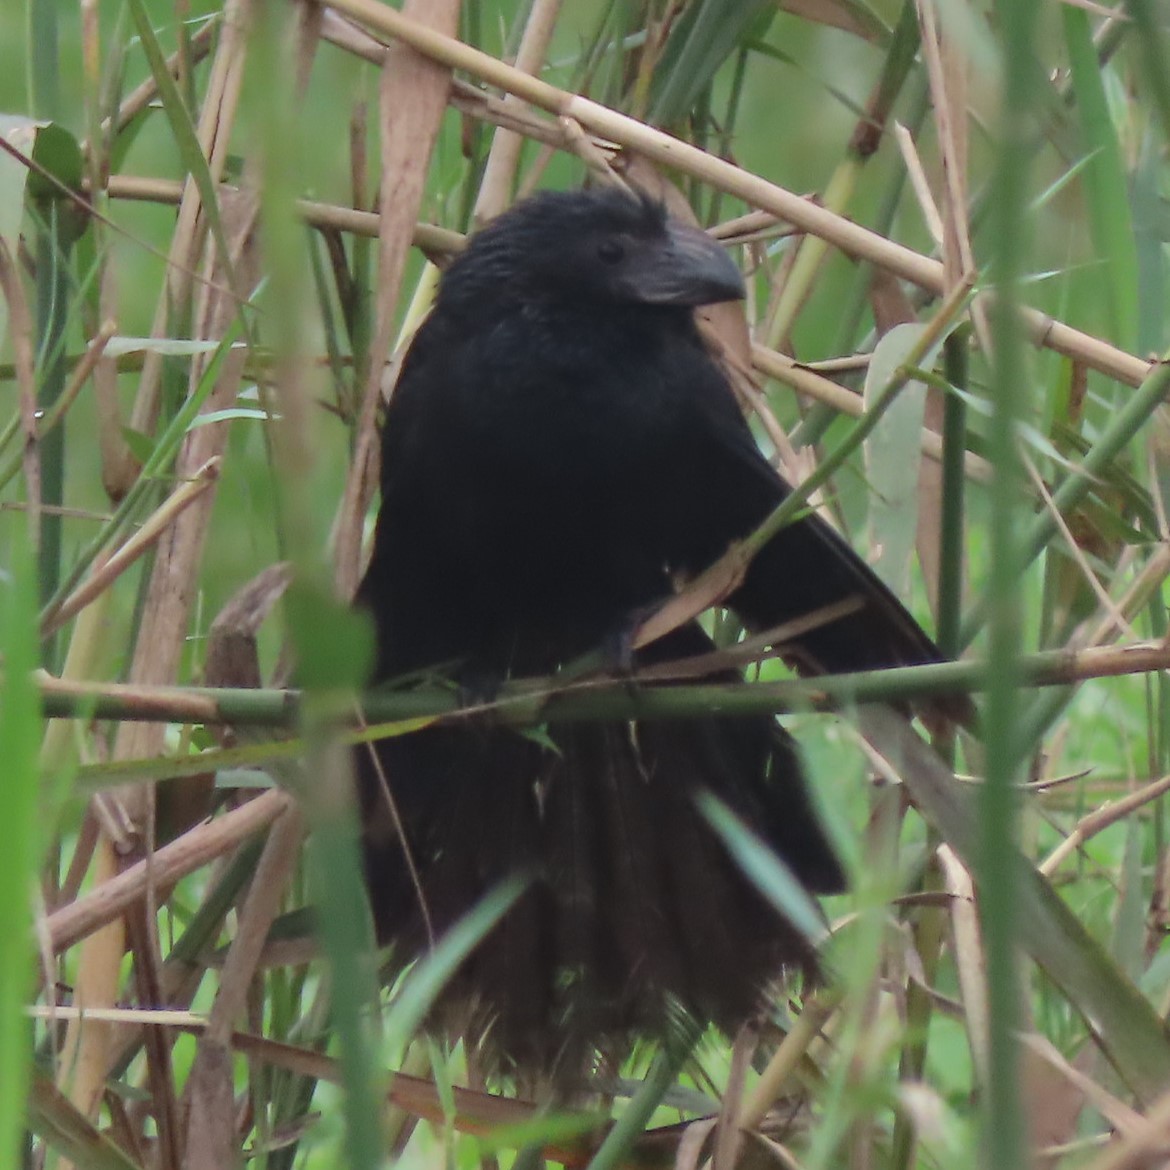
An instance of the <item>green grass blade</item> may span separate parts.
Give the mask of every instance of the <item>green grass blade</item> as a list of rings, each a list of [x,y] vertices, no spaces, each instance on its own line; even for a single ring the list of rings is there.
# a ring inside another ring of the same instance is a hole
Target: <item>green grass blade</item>
[[[474,948],[496,925],[524,892],[528,884],[524,878],[514,877],[505,881],[489,893],[468,913],[447,931],[431,952],[414,967],[394,1001],[385,1023],[389,1048],[401,1058],[443,987]]]
[[[1094,286],[1107,303],[1114,342],[1129,350],[1136,342],[1138,314],[1138,260],[1129,200],[1127,178],[1116,133],[1103,86],[1101,69],[1093,43],[1087,12],[1067,3],[1061,9],[1082,138],[1088,164],[1082,173],[1091,237],[1105,279]]]
[[[13,536],[12,560],[8,572],[0,572],[0,712],[0,757],[4,762],[0,801],[4,822],[5,847],[0,853],[0,937],[6,941],[0,949],[0,1108],[0,1166],[19,1166],[31,1032],[23,1012],[26,996],[31,986],[31,922],[30,899],[43,833],[38,817],[37,754],[41,731],[40,703],[32,672],[39,665],[35,630],[36,592],[32,561],[22,525]]]
[[[750,880],[787,922],[814,946],[823,941],[827,934],[824,918],[817,905],[785,862],[748,828],[727,805],[709,793],[701,793],[697,799],[701,811],[721,839],[733,858]]]
[[[696,4],[688,6],[672,30],[661,60],[656,64],[651,94],[650,121],[657,124],[671,125],[692,109],[700,93],[708,87],[718,69],[759,21],[769,18],[774,5],[760,0],[701,0]]]

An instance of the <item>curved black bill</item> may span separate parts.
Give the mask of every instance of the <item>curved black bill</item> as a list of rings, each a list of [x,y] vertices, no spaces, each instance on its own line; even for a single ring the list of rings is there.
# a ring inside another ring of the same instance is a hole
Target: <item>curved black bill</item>
[[[696,306],[740,299],[745,295],[743,277],[733,261],[715,240],[699,228],[677,221],[669,221],[665,240],[658,244],[626,278],[626,290],[632,298],[645,303]]]

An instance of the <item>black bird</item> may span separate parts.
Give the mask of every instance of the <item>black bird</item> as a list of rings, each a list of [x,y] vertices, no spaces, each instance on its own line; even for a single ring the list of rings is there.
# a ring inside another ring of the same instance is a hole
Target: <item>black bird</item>
[[[790,491],[756,445],[724,375],[696,332],[693,307],[742,297],[743,279],[726,253],[704,232],[673,220],[651,199],[603,191],[542,194],[520,204],[475,235],[441,279],[436,305],[410,347],[384,421],[381,506],[372,558],[358,597],[376,622],[376,682],[450,663],[465,684],[550,673],[598,646],[619,646],[640,616],[672,593],[672,580],[700,572],[755,527]],[[450,984],[438,1012],[443,1023],[481,1042],[491,1061],[542,1072],[574,1067],[595,1049],[620,1055],[639,1034],[662,1035],[681,1011],[730,1030],[759,1007],[764,989],[785,964],[807,964],[810,946],[755,892],[696,808],[696,793],[714,792],[772,846],[811,892],[839,892],[843,873],[810,805],[793,741],[772,717],[551,725],[545,742],[502,728],[437,727],[374,745],[397,806],[428,912],[426,918],[369,749],[357,750],[367,880],[379,938],[397,940],[404,961],[425,944],[424,921],[441,933],[505,876],[522,870],[533,884]],[[833,530],[812,515],[785,529],[761,551],[728,604],[749,628],[762,630],[851,596],[864,603],[860,611],[802,636],[793,650],[805,669],[836,672],[934,661],[939,652],[901,605]],[[692,623],[634,654],[634,667],[709,652],[713,643]]]

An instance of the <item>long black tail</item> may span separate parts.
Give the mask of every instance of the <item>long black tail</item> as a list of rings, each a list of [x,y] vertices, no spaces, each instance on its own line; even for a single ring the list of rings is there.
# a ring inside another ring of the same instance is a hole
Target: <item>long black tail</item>
[[[379,936],[397,939],[406,958],[425,947],[426,924],[438,935],[498,882],[517,871],[531,877],[531,887],[445,990],[436,1021],[483,1040],[488,1059],[529,1069],[578,1071],[594,1048],[624,1052],[634,1035],[664,1036],[677,1009],[733,1029],[758,1006],[762,990],[787,965],[813,965],[810,945],[761,898],[707,824],[694,801],[699,791],[716,794],[777,851],[812,892],[835,892],[843,887],[843,873],[810,805],[793,742],[771,718],[691,719],[683,721],[554,725],[547,730],[556,750],[503,728],[438,727],[375,746],[405,826],[428,914],[424,916],[367,751],[356,755],[363,782],[367,875]],[[695,627],[673,633],[656,653],[673,658],[710,644]]]

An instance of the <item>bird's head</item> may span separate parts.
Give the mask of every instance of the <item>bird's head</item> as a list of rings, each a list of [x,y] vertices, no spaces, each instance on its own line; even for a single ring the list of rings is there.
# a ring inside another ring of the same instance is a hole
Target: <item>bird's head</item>
[[[521,202],[476,234],[445,275],[439,302],[455,303],[576,302],[589,304],[697,306],[742,298],[745,286],[739,270],[718,243],[700,229],[668,217],[662,204],[647,197],[633,197],[617,189],[545,193]]]

